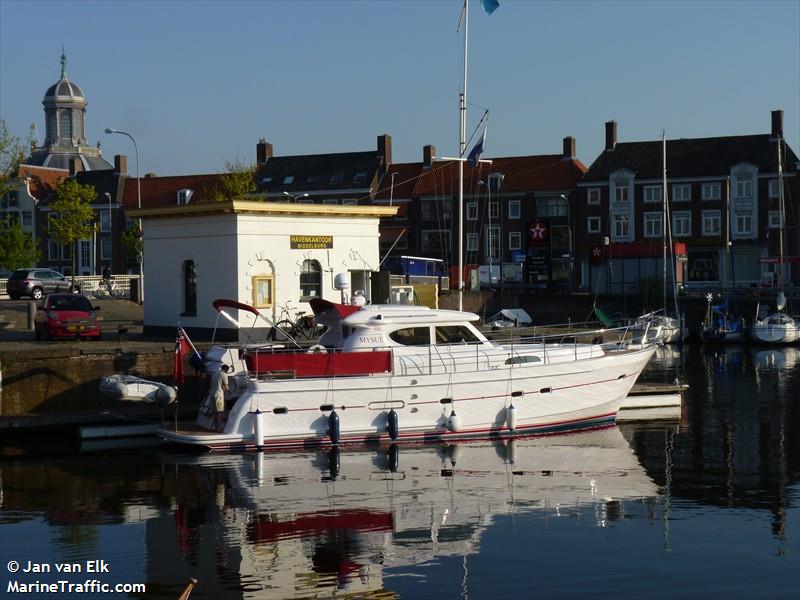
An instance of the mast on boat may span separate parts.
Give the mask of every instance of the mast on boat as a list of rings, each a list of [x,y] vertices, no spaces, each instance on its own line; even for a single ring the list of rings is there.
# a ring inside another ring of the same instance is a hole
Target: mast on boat
[[[459,113],[458,180],[458,260],[457,264],[458,274],[458,310],[463,311],[463,292],[464,288],[463,273],[463,192],[464,166],[464,157],[466,145],[466,105],[467,83],[468,32],[469,5],[468,0],[464,0],[463,8],[464,24],[463,71],[462,88],[459,99]]]
[[[782,179],[783,175],[781,145],[782,140],[779,135],[777,139],[778,151],[778,179],[779,219],[780,219],[779,226],[780,278],[780,292],[784,293],[785,270],[784,261],[784,230],[785,226],[784,205],[783,184]],[[778,312],[781,312],[781,307],[777,306]],[[779,298],[776,304],[781,303]]]
[[[662,238],[663,246],[662,250],[663,272],[663,301],[662,305],[664,309],[666,318],[667,294],[667,220],[668,216],[667,205],[667,180],[666,157],[666,143],[665,130],[662,129]]]

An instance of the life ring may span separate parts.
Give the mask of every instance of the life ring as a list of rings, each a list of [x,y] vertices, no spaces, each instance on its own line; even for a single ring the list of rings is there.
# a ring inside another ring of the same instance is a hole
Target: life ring
[[[316,344],[308,347],[307,353],[312,354],[326,354],[328,351],[326,347],[320,344]]]

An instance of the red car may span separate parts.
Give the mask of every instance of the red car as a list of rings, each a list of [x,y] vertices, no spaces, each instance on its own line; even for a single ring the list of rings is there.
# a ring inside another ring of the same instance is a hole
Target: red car
[[[91,338],[99,341],[101,334],[100,327],[96,317],[96,311],[100,309],[91,305],[87,298],[79,294],[71,293],[55,293],[47,296],[42,307],[37,312],[35,318],[35,339],[68,338]]]

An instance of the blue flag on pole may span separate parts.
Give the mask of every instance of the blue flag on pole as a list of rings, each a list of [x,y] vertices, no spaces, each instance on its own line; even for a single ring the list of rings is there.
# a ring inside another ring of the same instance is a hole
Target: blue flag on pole
[[[499,6],[499,0],[481,0],[481,4],[483,9],[487,15],[491,15]]]
[[[485,127],[481,138],[475,146],[473,147],[468,156],[466,162],[469,166],[476,167],[478,164],[481,154],[483,153],[486,134],[486,129]]]

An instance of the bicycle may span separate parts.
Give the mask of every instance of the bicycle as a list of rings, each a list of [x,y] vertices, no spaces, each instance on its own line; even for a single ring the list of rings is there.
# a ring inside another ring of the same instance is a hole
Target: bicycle
[[[124,297],[126,293],[122,287],[115,284],[113,279],[103,279],[98,283],[98,287],[93,292],[94,298],[105,298],[109,297],[120,298]]]
[[[318,327],[312,315],[306,315],[304,311],[296,311],[294,320],[291,319],[291,308],[288,300],[284,305],[280,306],[281,310],[280,316],[269,334],[269,338],[274,341],[278,340],[282,341],[287,339],[287,335],[294,339],[313,339],[318,333]]]

